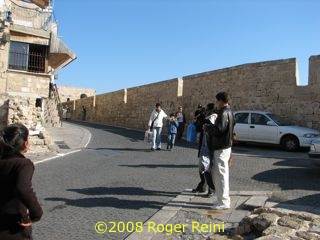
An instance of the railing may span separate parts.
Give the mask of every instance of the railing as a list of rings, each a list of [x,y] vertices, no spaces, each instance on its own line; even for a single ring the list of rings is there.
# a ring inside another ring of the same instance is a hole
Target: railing
[[[36,9],[32,9],[21,6],[18,5],[13,2],[10,3],[12,3],[11,7],[12,17],[13,23],[19,25],[36,29],[41,29],[46,31],[50,31],[51,29],[52,15],[53,15],[52,10],[48,9],[40,10]]]
[[[24,71],[40,73],[44,73],[45,71],[45,66],[46,56],[40,53],[28,53],[30,54],[15,52],[10,52],[9,65],[9,69],[20,70]]]
[[[56,84],[53,84],[54,92],[54,97],[56,100],[58,105],[61,105],[61,101],[57,86]]]

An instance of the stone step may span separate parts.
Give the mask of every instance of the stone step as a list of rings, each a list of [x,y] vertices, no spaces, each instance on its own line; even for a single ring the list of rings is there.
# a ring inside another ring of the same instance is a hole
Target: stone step
[[[243,205],[244,208],[247,209],[252,209],[252,210],[257,208],[265,206],[265,204],[269,198],[268,196],[253,196],[249,198]]]

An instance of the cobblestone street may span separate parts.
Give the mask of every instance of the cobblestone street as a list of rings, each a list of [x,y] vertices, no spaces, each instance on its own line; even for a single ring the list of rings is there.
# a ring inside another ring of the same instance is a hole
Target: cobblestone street
[[[198,181],[196,149],[184,141],[178,142],[174,151],[161,151],[151,152],[147,143],[143,142],[143,133],[133,130],[90,124],[82,124],[93,134],[90,143],[86,149],[75,153],[37,164],[34,179],[34,186],[42,204],[45,212],[42,220],[34,225],[34,239],[123,239],[131,233],[118,227],[119,223],[130,223],[134,226],[147,220],[170,201],[186,189],[195,187]],[[235,146],[234,151],[234,159],[231,171],[231,191],[272,191],[280,200],[300,204],[315,204],[320,201],[319,186],[315,180],[320,175],[318,170],[310,168],[306,152],[290,153],[279,150],[264,147],[244,146]],[[100,221],[108,223],[109,230],[101,236],[95,232],[95,224]],[[116,222],[115,232],[109,231]]]

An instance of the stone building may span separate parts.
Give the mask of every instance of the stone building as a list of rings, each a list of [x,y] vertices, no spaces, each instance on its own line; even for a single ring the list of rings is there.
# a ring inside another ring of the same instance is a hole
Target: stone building
[[[58,70],[65,66],[76,58],[75,54],[66,47],[57,34],[57,25],[53,19],[53,9],[50,0],[32,0],[28,1],[16,0],[0,0],[0,112],[1,120],[0,124],[4,125],[15,122],[22,122],[30,127],[35,125],[54,126],[60,123],[57,106],[59,101],[59,97],[54,80]]]

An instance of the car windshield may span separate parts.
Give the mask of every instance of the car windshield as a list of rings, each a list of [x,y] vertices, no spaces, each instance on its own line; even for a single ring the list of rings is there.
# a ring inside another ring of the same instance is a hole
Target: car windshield
[[[278,125],[281,126],[290,126],[293,124],[291,124],[287,121],[281,117],[277,115],[269,113],[267,114],[265,114],[269,117]]]

